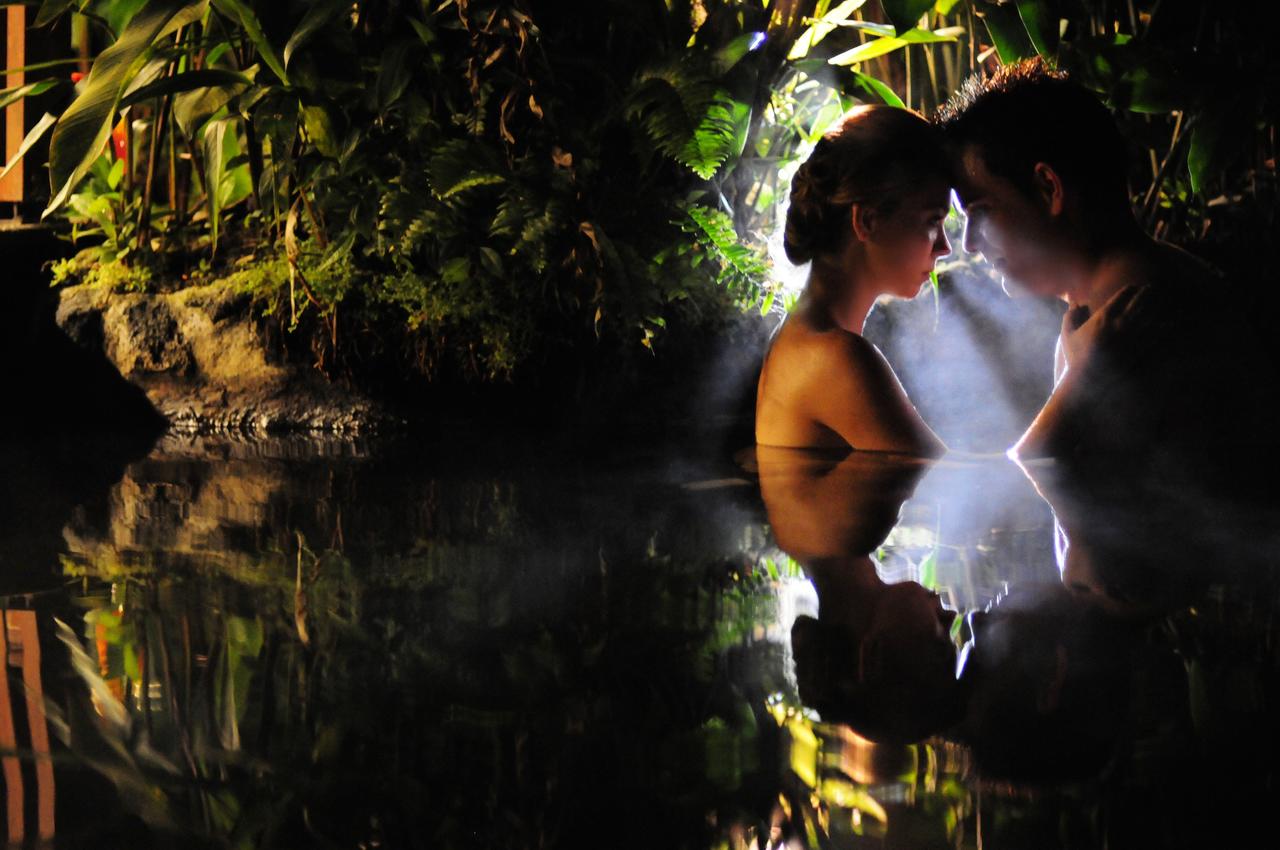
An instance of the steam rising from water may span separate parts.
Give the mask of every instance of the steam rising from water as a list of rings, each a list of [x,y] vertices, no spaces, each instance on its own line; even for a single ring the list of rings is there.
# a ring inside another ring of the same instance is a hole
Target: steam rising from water
[[[884,352],[922,416],[952,449],[1000,453],[1015,441],[1051,392],[1054,344],[1060,327],[1061,305],[1028,297],[1010,298],[981,267],[961,266],[943,274],[936,304],[929,286],[911,301],[897,300],[879,303],[868,318],[865,335]]]

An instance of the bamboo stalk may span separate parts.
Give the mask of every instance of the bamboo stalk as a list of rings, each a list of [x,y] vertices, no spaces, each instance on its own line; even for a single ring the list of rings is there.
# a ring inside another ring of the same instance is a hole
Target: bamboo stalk
[[[156,111],[153,116],[144,186],[137,226],[137,245],[140,250],[145,250],[149,243],[150,231],[150,210],[153,194],[160,139],[164,134],[166,116],[170,108],[171,96],[167,95],[162,99],[157,101]]]
[[[1143,218],[1149,229],[1156,207],[1155,201],[1159,198],[1159,188],[1184,136],[1184,112],[1177,112],[1176,119],[1169,150],[1161,164],[1144,200]]]
[[[969,73],[972,74],[978,73],[978,15],[973,14],[973,4],[965,4],[965,9],[969,14]]]
[[[959,55],[962,48],[960,44],[942,45],[941,50],[943,69],[945,76],[943,83],[945,91],[949,92],[955,89],[958,78]],[[939,21],[945,26],[951,23],[943,19]]]
[[[174,128],[175,121],[172,110],[169,110],[167,140],[168,159],[167,190],[169,205],[172,212],[175,227],[181,225],[186,211],[179,208],[178,187],[178,161],[176,139]]]
[[[911,57],[911,44],[903,48],[903,53],[905,68],[904,102],[908,109],[912,108],[913,76]]]
[[[938,79],[936,63],[936,58],[930,45],[922,45],[930,83],[930,94],[932,105],[935,109],[940,101],[940,89],[938,83]],[[925,105],[922,99],[922,112]]]
[[[138,215],[137,232],[137,245],[139,250],[144,250],[148,247],[150,234],[150,214],[160,143],[166,132],[172,101],[172,94],[156,100],[156,110],[153,116],[142,202]],[[179,48],[186,28],[179,28],[174,37],[174,47]],[[171,76],[177,71],[179,59],[169,63],[166,73]]]
[[[250,117],[243,120],[245,131],[250,173],[251,192],[249,199],[251,205],[250,210],[262,209],[259,185],[263,169],[262,143],[258,137],[252,118]]]

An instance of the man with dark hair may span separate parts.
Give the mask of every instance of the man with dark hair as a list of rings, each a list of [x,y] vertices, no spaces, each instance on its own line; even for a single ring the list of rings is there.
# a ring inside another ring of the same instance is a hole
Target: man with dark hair
[[[1146,235],[1131,209],[1126,179],[1126,147],[1110,114],[1094,95],[1038,59],[1007,65],[985,80],[970,79],[937,116],[957,164],[957,191],[966,216],[965,250],[983,255],[1005,279],[1036,295],[1062,298],[1068,305],[1056,356],[1054,392],[1013,451],[1020,457],[1096,454],[1099,448],[1124,456],[1231,443],[1253,436],[1232,413],[1232,391],[1222,372],[1239,372],[1242,365],[1228,338],[1229,319],[1209,313],[1222,308],[1224,281],[1194,257]]]

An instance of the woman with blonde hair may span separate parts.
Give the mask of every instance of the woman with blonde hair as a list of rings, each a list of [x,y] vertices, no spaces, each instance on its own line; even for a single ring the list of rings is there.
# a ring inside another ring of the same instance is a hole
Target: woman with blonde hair
[[[932,272],[935,261],[951,251],[942,225],[950,207],[951,176],[948,159],[934,128],[915,112],[886,106],[862,106],[847,116],[838,129],[825,135],[793,178],[784,241],[787,256],[796,265],[810,264],[806,288],[770,346],[759,381],[756,411],[756,441],[762,446],[840,448],[937,456],[946,448],[920,417],[882,354],[862,336],[866,316],[881,296],[914,297]]]

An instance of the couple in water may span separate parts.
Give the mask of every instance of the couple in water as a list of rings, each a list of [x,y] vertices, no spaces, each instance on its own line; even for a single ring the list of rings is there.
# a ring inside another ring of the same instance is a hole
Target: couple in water
[[[1223,432],[1232,406],[1201,335],[1184,332],[1190,315],[1203,327],[1214,274],[1189,255],[1145,234],[1130,206],[1125,145],[1109,113],[1095,97],[1061,73],[1035,60],[1005,66],[987,80],[970,80],[931,124],[911,111],[884,106],[861,107],[821,141],[793,179],[784,245],[792,263],[811,263],[807,287],[767,353],[758,388],[755,437],[760,447],[856,449],[933,457],[947,447],[922,419],[881,353],[860,335],[869,310],[880,296],[914,297],[939,259],[951,251],[943,226],[954,188],[966,217],[964,249],[984,256],[1011,287],[1067,302],[1056,354],[1054,391],[1013,450],[1021,459],[1107,450],[1154,465],[1164,449],[1233,441],[1240,434]]]
[[[1113,562],[1132,565],[1130,547],[1115,558],[1114,527],[1092,535],[1077,531],[1063,566],[1064,584],[1017,594],[973,618],[973,651],[957,680],[952,613],[919,583],[882,581],[871,554],[885,538],[927,464],[894,461],[869,452],[935,458],[947,447],[922,419],[881,353],[860,335],[871,307],[881,296],[913,297],[950,246],[943,228],[953,189],[966,213],[965,250],[983,255],[1010,287],[1066,302],[1055,359],[1053,391],[1012,451],[1019,459],[1058,458],[1061,470],[1103,471],[1124,483],[1181,500],[1174,517],[1217,503],[1191,495],[1198,486],[1252,482],[1274,489],[1253,451],[1270,431],[1264,416],[1275,388],[1268,357],[1249,323],[1235,314],[1227,283],[1190,255],[1146,235],[1129,205],[1126,146],[1104,105],[1065,75],[1036,60],[1005,66],[987,80],[971,80],[930,123],[909,110],[863,106],[823,139],[793,179],[784,246],[792,262],[811,265],[806,290],[772,342],[759,380],[755,433],[762,494],[778,544],[804,566],[819,592],[818,618],[799,617],[791,633],[802,697],[823,714],[879,738],[909,740],[950,728],[963,740],[994,742],[987,761],[1016,763],[1021,749],[1076,775],[1106,759],[1119,724],[1124,654],[1106,648],[1129,645],[1131,624],[1153,608],[1148,578],[1117,580]],[[1091,484],[1078,503],[1105,501]],[[1151,501],[1136,495],[1131,508],[1139,513]],[[1056,729],[1049,747],[1035,729]]]

